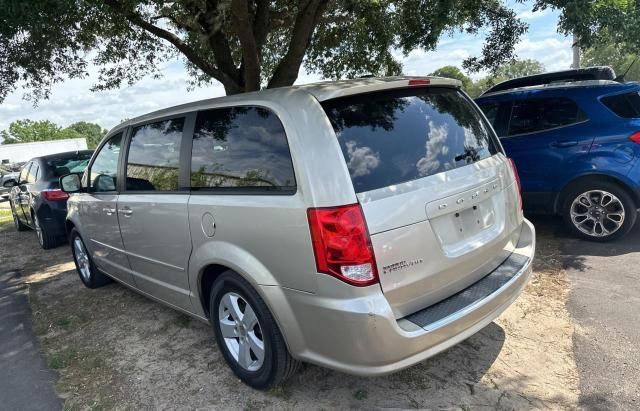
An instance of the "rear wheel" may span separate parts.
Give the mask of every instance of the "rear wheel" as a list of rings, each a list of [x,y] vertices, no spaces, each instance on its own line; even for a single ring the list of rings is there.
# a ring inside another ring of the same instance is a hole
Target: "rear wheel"
[[[59,238],[53,235],[52,234],[50,229],[44,224],[42,224],[39,218],[36,213],[33,213],[33,218],[34,226],[39,244],[44,249],[50,249],[56,247],[59,243]]]
[[[594,241],[607,242],[621,237],[629,232],[634,225],[637,217],[637,207],[633,200],[626,191],[616,184],[605,181],[594,181],[581,183],[573,187],[564,199],[563,216],[568,227],[579,237]]]
[[[218,278],[212,287],[209,312],[217,343],[226,361],[234,373],[244,382],[250,386],[259,389],[267,389],[282,383],[298,370],[300,363],[291,357],[276,323],[263,300],[249,283],[231,271],[227,271]]]
[[[99,271],[95,266],[81,237],[76,229],[72,229],[69,237],[75,264],[80,278],[84,285],[88,288],[97,288],[105,285],[111,282],[111,278]]]

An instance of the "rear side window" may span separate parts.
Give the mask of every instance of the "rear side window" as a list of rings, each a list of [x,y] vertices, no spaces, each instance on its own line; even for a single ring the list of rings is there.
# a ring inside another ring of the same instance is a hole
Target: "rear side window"
[[[324,109],[334,129],[347,164],[356,192],[364,192],[417,179],[460,167],[489,157],[497,152],[488,128],[477,109],[457,90],[448,88],[416,88],[370,93],[330,100],[323,103]]]
[[[39,165],[35,162],[33,162],[26,176],[26,182],[30,184],[35,183],[37,179],[39,171]]]
[[[637,90],[633,92],[604,97],[601,99],[602,103],[617,115],[624,118],[640,118],[640,94]]]
[[[214,109],[198,112],[193,139],[191,169],[191,186],[195,189],[239,190],[289,192],[295,191],[296,187],[292,162],[285,132],[282,124],[277,116],[269,110],[261,107],[233,107],[229,108]]]
[[[588,120],[587,116],[572,99],[562,98],[552,98],[517,100],[513,103],[508,135],[514,135],[538,132],[579,123]]]
[[[126,173],[126,189],[133,191],[177,191],[179,184],[179,165],[180,149],[184,124],[184,118],[178,118],[148,124],[134,128],[128,153]]]
[[[82,173],[86,168],[91,157],[91,153],[87,153],[72,158],[54,158],[47,160],[47,165],[52,171],[55,177],[60,177],[67,174],[74,173]]]
[[[21,170],[19,176],[19,183],[26,183],[27,181],[27,177],[32,163],[27,163]]]

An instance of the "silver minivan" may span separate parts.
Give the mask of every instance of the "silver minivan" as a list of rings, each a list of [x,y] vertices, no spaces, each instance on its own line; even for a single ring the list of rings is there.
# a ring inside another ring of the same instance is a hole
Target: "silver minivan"
[[[359,79],[280,88],[202,101],[166,109],[124,122],[108,133],[82,176],[72,174],[60,178],[63,189],[70,193],[66,226],[80,278],[88,288],[100,287],[113,279],[132,289],[212,325],[218,347],[235,374],[250,386],[265,389],[286,380],[304,361],[352,374],[370,376],[390,373],[418,363],[467,338],[490,323],[519,296],[530,276],[535,244],[534,227],[523,218],[517,173],[485,118],[456,81],[439,78],[396,77]]]

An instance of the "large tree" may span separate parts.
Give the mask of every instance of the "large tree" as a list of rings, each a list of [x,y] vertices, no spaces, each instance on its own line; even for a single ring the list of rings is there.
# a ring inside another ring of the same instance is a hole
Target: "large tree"
[[[180,59],[185,62],[194,86],[219,80],[228,94],[293,84],[302,68],[329,78],[351,77],[366,74],[382,75],[399,73],[402,69],[397,57],[416,48],[434,50],[441,36],[458,31],[487,34],[480,54],[465,60],[464,67],[469,70],[493,69],[514,57],[514,46],[526,27],[503,0],[28,0],[5,0],[0,3],[0,102],[21,84],[35,100],[48,96],[52,84],[70,78],[88,76],[90,62],[100,67],[93,90],[107,89],[133,83],[145,75],[161,76],[163,63]],[[554,7],[561,11],[560,29],[567,33],[575,29],[586,44],[604,27],[616,23],[629,32],[630,44],[638,45],[637,2],[628,0],[535,0],[535,8]]]
[[[467,65],[479,68],[492,68],[513,57],[514,44],[527,28],[501,0],[137,0],[8,0],[0,3],[0,101],[20,84],[36,99],[47,97],[52,84],[70,78],[87,76],[90,62],[101,68],[93,89],[107,89],[134,82],[146,75],[161,75],[162,62],[183,59],[190,73],[194,86],[218,80],[229,94],[269,87],[288,86],[295,81],[302,66],[327,78],[349,77],[367,74],[385,75],[399,73],[402,67],[395,56],[419,48],[433,50],[442,35],[458,31],[487,33],[485,45],[480,54],[468,60]]]
[[[33,121],[29,119],[12,121],[7,130],[0,131],[0,144],[9,144],[33,142],[56,140],[74,138],[85,138],[87,141],[87,146],[92,149],[96,147],[106,133],[104,129],[97,124],[86,122],[77,122],[65,128],[58,125],[48,120]]]

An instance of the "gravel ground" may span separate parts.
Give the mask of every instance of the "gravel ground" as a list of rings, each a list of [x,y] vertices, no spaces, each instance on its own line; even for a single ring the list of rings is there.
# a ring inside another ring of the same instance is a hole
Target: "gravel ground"
[[[67,245],[45,252],[38,247],[33,232],[16,233],[7,222],[0,226],[0,258],[3,271],[19,271],[24,282],[29,285],[34,328],[47,357],[48,366],[59,371],[58,391],[68,409],[244,409],[409,408],[450,409],[570,409],[578,406],[579,384],[572,343],[574,330],[565,307],[568,286],[558,253],[559,242],[545,232],[539,233],[534,279],[521,297],[496,321],[471,338],[435,357],[401,372],[386,377],[360,378],[309,365],[283,386],[268,392],[254,391],[238,381],[224,363],[209,326],[149,300],[116,283],[94,291],[84,288],[77,277]]]

